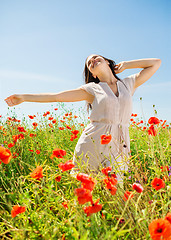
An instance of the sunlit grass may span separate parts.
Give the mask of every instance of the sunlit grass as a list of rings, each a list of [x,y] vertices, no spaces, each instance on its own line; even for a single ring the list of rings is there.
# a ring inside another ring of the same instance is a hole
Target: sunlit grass
[[[32,120],[26,115],[24,121],[18,122],[17,116],[13,117],[1,116],[0,129],[0,133],[1,145],[10,150],[13,156],[8,164],[1,163],[0,168],[0,238],[5,239],[83,239],[137,239],[151,239],[148,227],[151,222],[155,219],[164,218],[168,212],[171,212],[171,137],[170,124],[163,120],[160,124],[154,125],[157,132],[155,136],[149,134],[149,124],[146,125],[138,119],[138,116],[132,116],[130,123],[131,156],[130,159],[129,169],[125,176],[123,189],[116,185],[118,191],[113,196],[103,183],[104,176],[100,174],[96,176],[97,183],[92,193],[93,201],[100,199],[99,204],[103,205],[102,210],[88,217],[84,212],[83,208],[91,203],[80,205],[74,192],[76,188],[80,188],[81,184],[78,180],[70,175],[69,171],[62,172],[59,168],[58,164],[72,159],[74,151],[77,141],[83,130],[89,122],[89,120],[78,121],[77,116],[65,109],[62,113],[57,110],[43,115],[38,120],[36,115]],[[13,205],[25,206],[26,210],[15,217],[10,216]],[[32,178],[30,174],[38,166],[42,166],[43,170],[43,175],[39,180]],[[156,190],[152,187],[151,183],[154,178],[161,178],[165,184],[163,188]],[[62,149],[66,151],[66,155],[62,158],[52,157],[52,151],[57,148]],[[141,194],[132,189],[132,183],[139,183],[143,188]],[[126,191],[132,192],[134,196],[126,201],[123,198]],[[15,142],[13,136],[22,134],[19,139]],[[78,130],[78,134],[74,135],[71,131]],[[61,181],[56,181],[58,176],[61,176]],[[11,148],[9,143],[15,143]],[[168,169],[162,168],[160,168],[168,165]],[[50,116],[52,120],[48,120]]]

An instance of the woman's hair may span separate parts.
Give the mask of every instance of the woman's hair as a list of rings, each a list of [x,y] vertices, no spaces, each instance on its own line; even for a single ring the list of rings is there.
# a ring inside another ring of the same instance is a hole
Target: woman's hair
[[[85,84],[92,82],[99,83],[100,81],[97,76],[95,79],[92,74],[89,70],[86,63],[87,61],[87,60],[86,58],[85,65],[83,73],[85,82]],[[104,57],[100,55],[97,55],[103,58],[109,62],[109,66],[114,76],[114,77],[120,81],[122,80],[115,74],[114,68],[116,64],[115,61],[112,60]],[[87,103],[87,111],[89,114],[89,108],[92,109],[92,105],[89,103]]]

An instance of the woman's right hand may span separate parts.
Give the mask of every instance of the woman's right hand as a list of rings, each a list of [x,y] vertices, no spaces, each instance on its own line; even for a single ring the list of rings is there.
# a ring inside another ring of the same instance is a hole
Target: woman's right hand
[[[8,105],[9,106],[11,107],[19,104],[23,102],[24,102],[24,98],[23,95],[19,94],[15,94],[10,96],[5,99],[4,99]]]

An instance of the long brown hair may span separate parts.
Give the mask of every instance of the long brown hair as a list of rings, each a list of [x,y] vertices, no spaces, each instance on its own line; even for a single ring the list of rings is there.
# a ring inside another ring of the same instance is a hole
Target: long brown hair
[[[87,60],[86,58],[85,65],[83,73],[84,78],[85,82],[85,84],[90,83],[90,82],[99,83],[100,81],[97,76],[95,79],[92,74],[89,70],[86,63],[87,61]],[[120,81],[122,80],[115,74],[114,68],[116,64],[115,61],[104,57],[100,55],[97,55],[103,58],[109,62],[109,66],[114,76],[114,77]],[[89,109],[93,110],[92,109],[92,105],[89,103],[87,103],[87,111],[89,114]]]

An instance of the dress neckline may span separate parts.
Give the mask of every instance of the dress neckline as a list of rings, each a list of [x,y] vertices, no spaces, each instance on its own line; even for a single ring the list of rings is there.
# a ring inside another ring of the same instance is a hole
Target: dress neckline
[[[116,81],[117,89],[117,91],[119,95],[117,97],[116,95],[112,90],[108,84],[107,82],[98,82],[101,84],[106,84],[107,85],[109,89],[116,98],[119,98],[120,94],[118,81]]]

